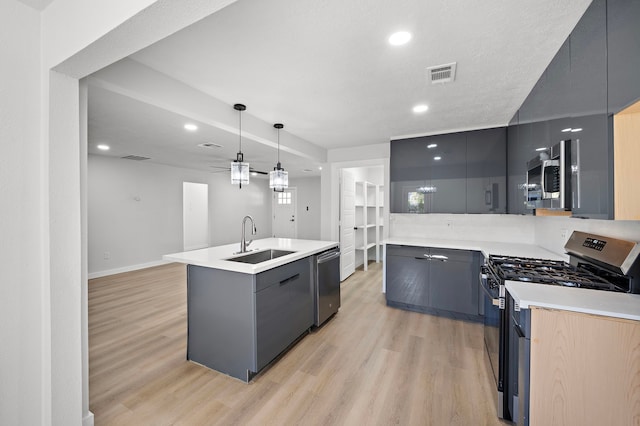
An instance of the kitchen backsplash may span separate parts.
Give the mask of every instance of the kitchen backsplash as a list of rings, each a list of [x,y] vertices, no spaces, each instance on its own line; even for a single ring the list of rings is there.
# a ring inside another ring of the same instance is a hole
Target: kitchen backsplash
[[[640,242],[640,221],[622,221],[587,219],[577,219],[561,217],[518,215],[441,214],[390,214],[389,223],[389,237],[411,237],[458,240],[511,242],[538,245],[555,253],[564,254],[564,244],[574,230],[594,233],[600,235],[626,239]]]
[[[535,225],[533,216],[516,215],[470,214],[390,214],[390,220],[389,237],[413,237],[460,240],[515,242],[529,244],[533,244],[535,240]]]

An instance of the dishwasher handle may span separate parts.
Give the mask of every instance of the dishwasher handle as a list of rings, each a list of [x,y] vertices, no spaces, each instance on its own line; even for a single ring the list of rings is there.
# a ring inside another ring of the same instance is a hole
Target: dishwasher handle
[[[320,264],[328,262],[340,256],[340,251],[332,251],[318,256],[317,260],[317,264]]]

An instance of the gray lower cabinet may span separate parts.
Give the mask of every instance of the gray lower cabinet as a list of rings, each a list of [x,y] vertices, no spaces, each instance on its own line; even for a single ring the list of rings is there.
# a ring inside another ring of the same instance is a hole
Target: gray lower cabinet
[[[395,245],[386,245],[386,297],[387,305],[409,310],[473,321],[480,321],[479,304],[479,272],[482,255],[472,251]]]
[[[254,275],[228,271],[192,265],[188,265],[187,272],[188,335],[187,354],[188,359],[247,382],[257,373],[293,343],[313,325],[313,283],[311,277],[311,258],[309,257]]]
[[[386,251],[386,301],[388,302],[419,306],[429,306],[429,248],[397,246],[388,245]]]
[[[256,275],[256,288],[260,290],[255,292],[256,322],[257,370],[261,369],[265,366],[308,329],[313,323],[312,285],[310,273],[310,259],[304,259]]]
[[[429,299],[431,307],[438,309],[474,316],[478,315],[478,307],[479,289],[477,279],[479,275],[478,265],[474,261],[474,253],[470,251],[442,249],[431,249],[430,273],[429,277],[431,282]]]

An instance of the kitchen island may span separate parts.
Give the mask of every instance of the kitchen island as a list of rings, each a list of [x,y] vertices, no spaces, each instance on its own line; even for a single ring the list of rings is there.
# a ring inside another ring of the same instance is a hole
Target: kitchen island
[[[270,238],[254,241],[250,246],[252,250],[246,253],[239,253],[239,244],[233,244],[165,255],[162,259],[187,264],[187,288],[188,332],[187,359],[201,364],[247,382],[256,374],[301,337],[313,324],[313,256],[324,251],[337,247],[338,242]],[[252,259],[263,255],[272,259]]]

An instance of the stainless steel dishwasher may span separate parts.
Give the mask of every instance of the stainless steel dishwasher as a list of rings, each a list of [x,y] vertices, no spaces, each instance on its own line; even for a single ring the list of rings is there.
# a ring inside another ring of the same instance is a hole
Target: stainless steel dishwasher
[[[337,312],[340,306],[340,252],[338,247],[321,253],[315,256],[314,269],[314,322],[315,326],[319,326],[324,323],[327,319]]]

